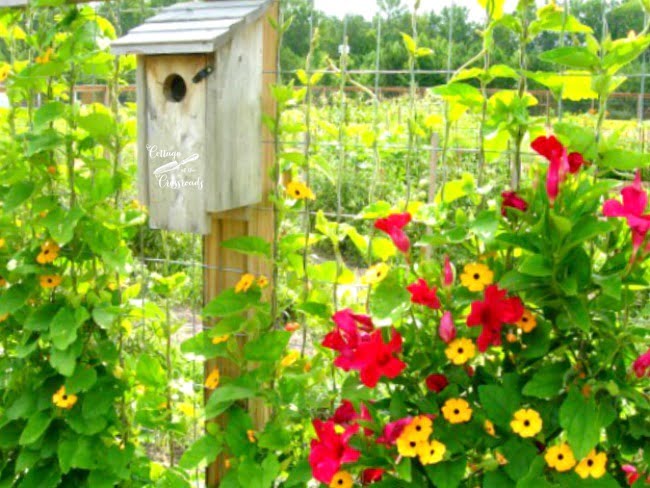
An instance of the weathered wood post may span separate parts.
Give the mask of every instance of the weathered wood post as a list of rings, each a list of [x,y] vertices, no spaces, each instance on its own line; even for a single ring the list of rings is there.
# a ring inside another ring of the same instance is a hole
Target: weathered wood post
[[[268,17],[278,18],[278,0],[211,0],[178,4],[166,8],[112,44],[113,53],[137,53],[138,149],[139,184],[141,200],[149,209],[150,227],[203,234],[204,299],[206,303],[237,282],[243,272],[271,277],[270,263],[222,248],[221,243],[234,237],[257,236],[274,241],[273,207],[268,198],[275,184],[269,177],[275,158],[273,137],[262,125],[262,113],[274,114],[274,104],[269,85],[275,82],[278,52],[277,34],[268,21]],[[257,430],[261,429],[270,415],[262,403],[251,401],[248,408]],[[224,376],[237,376],[239,372],[236,365],[223,358],[205,364],[207,373],[217,366]],[[224,473],[224,460],[220,458],[207,469],[207,487],[217,486]]]

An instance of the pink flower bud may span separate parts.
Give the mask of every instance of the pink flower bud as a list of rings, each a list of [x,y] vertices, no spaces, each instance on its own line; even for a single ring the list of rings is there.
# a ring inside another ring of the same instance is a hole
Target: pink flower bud
[[[445,255],[444,262],[443,286],[449,287],[453,284],[454,278],[453,271],[448,255]]]
[[[451,312],[448,311],[444,313],[440,323],[439,330],[438,332],[441,339],[447,344],[454,340],[457,332],[452,317]]]

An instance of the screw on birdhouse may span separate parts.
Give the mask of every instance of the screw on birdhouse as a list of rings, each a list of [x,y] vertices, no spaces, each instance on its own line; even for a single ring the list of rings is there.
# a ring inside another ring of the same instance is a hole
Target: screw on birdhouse
[[[195,83],[199,83],[214,71],[214,69],[212,66],[208,65],[197,73],[191,80]]]

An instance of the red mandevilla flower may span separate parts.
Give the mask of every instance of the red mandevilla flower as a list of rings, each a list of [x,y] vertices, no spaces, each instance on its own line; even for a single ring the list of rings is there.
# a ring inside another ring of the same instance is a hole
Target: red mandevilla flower
[[[374,227],[382,231],[389,235],[395,245],[401,252],[406,253],[409,251],[410,243],[408,236],[404,233],[403,229],[411,220],[411,214],[407,212],[406,213],[396,214],[392,214],[386,218],[376,220]]]
[[[348,399],[343,399],[340,406],[339,406],[330,420],[331,420],[337,424],[346,427],[357,425],[357,420],[372,421],[371,415],[367,407],[362,402],[360,405],[360,413],[357,412],[352,403]],[[364,428],[364,432],[366,435],[370,435],[374,432],[368,428]]]
[[[621,467],[625,474],[628,485],[633,485],[641,477],[637,470],[635,466],[628,464]]]
[[[443,287],[449,287],[453,285],[454,277],[453,269],[448,255],[445,255],[444,259],[443,272]]]
[[[374,328],[370,317],[363,315],[354,313],[349,309],[344,309],[335,313],[332,318],[336,326],[336,328],[325,336],[322,342],[323,346],[338,352],[339,356],[335,359],[334,364],[347,372],[351,369],[351,362],[355,351],[359,344],[365,341],[369,340],[369,334]]]
[[[513,208],[525,213],[528,208],[528,203],[515,192],[511,191],[505,191],[501,193],[502,198],[501,213],[503,217],[507,216],[507,208]]]
[[[314,420],[313,425],[318,438],[311,441],[311,448],[309,458],[309,462],[312,469],[312,474],[315,479],[325,484],[329,484],[333,476],[339,471],[342,464],[356,462],[360,456],[360,452],[350,447],[348,443],[350,438],[359,430],[357,425],[348,428],[341,434],[337,434],[335,429],[336,427],[335,423],[331,421],[324,422],[320,420]]]
[[[371,484],[382,480],[384,472],[384,470],[380,468],[367,468],[362,472],[361,479],[362,484],[365,485]]]
[[[565,180],[567,173],[576,173],[584,163],[583,157],[578,153],[567,154],[567,150],[554,135],[549,136],[541,136],[537,138],[532,142],[531,147],[538,153],[546,158],[549,162],[549,166],[547,174],[546,189],[549,200],[552,206],[559,193],[559,186]]]
[[[476,326],[482,326],[482,331],[477,341],[479,351],[484,352],[491,345],[497,346],[501,344],[501,328],[504,323],[516,323],[522,316],[524,312],[524,308],[520,299],[515,297],[507,298],[507,290],[501,290],[495,285],[490,285],[485,289],[483,301],[476,301],[471,304],[471,312],[467,319],[467,325],[471,327]]]
[[[451,312],[447,311],[443,314],[440,324],[438,332],[440,337],[444,342],[448,344],[456,338],[457,331],[455,326]]]
[[[411,293],[411,302],[417,304],[423,305],[432,309],[439,309],[441,305],[440,301],[437,296],[437,287],[431,287],[430,289],[425,279],[419,278],[417,282],[407,286],[407,290]]]
[[[641,246],[650,228],[650,214],[643,215],[648,202],[648,197],[642,186],[640,170],[636,172],[634,182],[621,190],[622,199],[622,203],[614,199],[607,200],[603,207],[603,214],[608,217],[622,217],[626,219],[632,233],[633,253],[633,257]]]
[[[639,379],[647,375],[650,376],[650,348],[648,351],[636,359],[633,364],[633,369],[635,374]]]
[[[392,446],[397,440],[406,426],[411,423],[412,417],[406,417],[386,424],[384,428],[381,436],[377,438],[376,443],[383,444],[388,447]]]
[[[449,382],[445,375],[439,374],[431,374],[425,380],[427,388],[432,392],[439,393],[445,389],[449,384]]]
[[[392,379],[398,376],[405,369],[406,364],[393,355],[399,353],[402,347],[402,337],[397,331],[393,330],[391,340],[387,343],[384,342],[381,331],[377,330],[370,335],[369,340],[361,343],[354,352],[354,356],[350,368],[360,371],[360,379],[363,384],[370,388],[374,388],[382,376]]]

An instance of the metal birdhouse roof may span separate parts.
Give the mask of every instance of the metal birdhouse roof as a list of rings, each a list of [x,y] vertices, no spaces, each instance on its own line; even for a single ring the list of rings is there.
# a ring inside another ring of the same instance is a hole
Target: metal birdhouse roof
[[[116,54],[152,54],[209,53],[215,51],[235,35],[237,31],[246,25],[259,19],[273,2],[273,0],[214,0],[201,2],[197,1],[177,4],[164,8],[161,12],[145,21],[145,23],[131,30],[124,36],[114,41],[111,46],[112,52]]]

